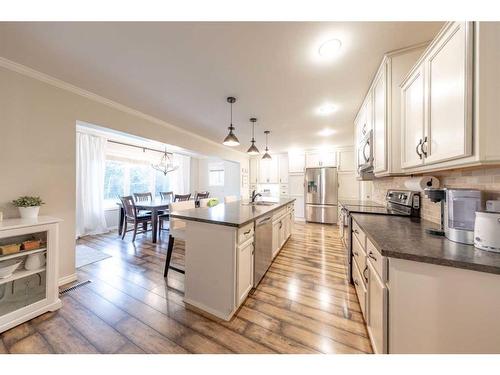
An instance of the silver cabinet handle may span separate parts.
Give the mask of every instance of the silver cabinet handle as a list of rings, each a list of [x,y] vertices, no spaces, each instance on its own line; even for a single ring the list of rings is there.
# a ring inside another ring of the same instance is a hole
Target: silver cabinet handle
[[[354,284],[357,286],[359,286],[359,282],[355,279],[353,279]]]
[[[377,258],[374,256],[372,251],[371,251],[368,253],[368,257],[376,261],[377,261]]]
[[[421,138],[419,141],[419,142],[416,147],[416,152],[419,157],[420,160],[422,160],[422,154],[423,153],[419,152],[419,147],[423,146],[422,145],[422,141],[423,142]]]
[[[354,251],[353,250],[353,254],[356,256],[359,256],[359,253]]]
[[[368,269],[368,266],[365,266],[365,269],[363,271],[363,277],[365,278],[366,282],[367,284],[368,282],[368,278],[365,274],[365,273]]]
[[[421,146],[421,151],[424,156],[424,157],[428,158],[427,147],[426,145],[425,148],[427,149],[425,150],[424,151],[424,145],[425,145],[428,143],[428,138],[429,137],[425,136]]]
[[[359,234],[359,231],[356,229],[355,229],[353,231],[355,234]]]
[[[246,235],[250,233],[251,231],[251,229],[247,230],[249,231],[244,232],[244,235]]]

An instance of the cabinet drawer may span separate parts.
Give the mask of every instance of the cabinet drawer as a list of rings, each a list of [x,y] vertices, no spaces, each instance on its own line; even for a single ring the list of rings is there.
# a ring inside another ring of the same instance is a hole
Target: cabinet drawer
[[[363,281],[362,282],[362,277],[360,272],[356,263],[353,263],[352,269],[352,276],[355,287],[356,292],[359,302],[361,311],[366,322],[367,319],[366,312],[366,299],[367,295],[366,288]]]
[[[254,224],[253,222],[249,224],[248,224],[243,227],[238,229],[238,244],[241,244],[248,240],[248,239],[253,238],[254,232]]]
[[[364,232],[354,220],[352,222],[352,228],[353,236],[357,237],[360,243],[364,250],[366,247],[366,236]]]
[[[352,246],[353,258],[357,265],[361,273],[365,268],[366,266],[366,254],[364,250],[361,246],[358,239],[355,237],[353,237]],[[365,285],[366,285],[366,280],[362,276],[362,280]]]
[[[375,270],[382,281],[385,282],[387,281],[386,275],[387,271],[387,258],[382,256],[370,240],[367,237],[366,244],[367,242],[366,253],[366,258],[371,264]]]
[[[281,219],[282,216],[286,214],[286,207],[282,207],[284,208],[281,208],[275,212],[273,214],[273,221],[277,221]]]

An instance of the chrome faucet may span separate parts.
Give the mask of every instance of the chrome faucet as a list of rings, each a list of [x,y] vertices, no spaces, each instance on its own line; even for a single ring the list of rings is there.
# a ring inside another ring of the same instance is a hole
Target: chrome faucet
[[[253,190],[251,198],[251,203],[255,203],[255,199],[259,196],[262,197],[262,194],[261,193],[257,193],[255,192],[257,191]]]

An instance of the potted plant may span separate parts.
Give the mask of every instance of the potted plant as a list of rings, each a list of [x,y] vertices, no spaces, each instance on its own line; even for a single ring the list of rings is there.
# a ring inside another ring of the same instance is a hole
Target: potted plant
[[[22,196],[17,199],[12,201],[12,204],[18,208],[21,218],[36,218],[38,215],[40,206],[44,203],[40,197],[36,196]]]

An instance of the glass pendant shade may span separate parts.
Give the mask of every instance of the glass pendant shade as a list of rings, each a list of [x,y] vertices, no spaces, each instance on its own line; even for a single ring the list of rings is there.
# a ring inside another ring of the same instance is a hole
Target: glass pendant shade
[[[268,160],[272,159],[272,158],[268,151],[268,136],[270,133],[270,131],[266,130],[264,132],[266,136],[266,144],[265,153],[262,158],[264,160]]]
[[[228,135],[226,136],[223,142],[224,145],[233,147],[236,146],[240,145],[240,143],[238,139],[233,132],[235,128],[234,127],[232,123],[232,107],[233,103],[237,100],[233,97],[228,97],[226,102],[230,103],[230,109],[231,107],[230,114],[231,112],[230,118],[231,118],[230,122],[229,131]]]
[[[252,156],[260,154],[259,150],[258,149],[255,145],[255,141],[254,132],[255,122],[258,120],[255,118],[250,118],[250,122],[252,123],[252,134],[251,145],[247,151],[248,154]]]
[[[228,135],[225,138],[223,142],[224,145],[234,147],[234,146],[238,146],[240,144],[238,138],[234,135],[233,131],[234,127],[230,126],[229,129],[230,130]]]

